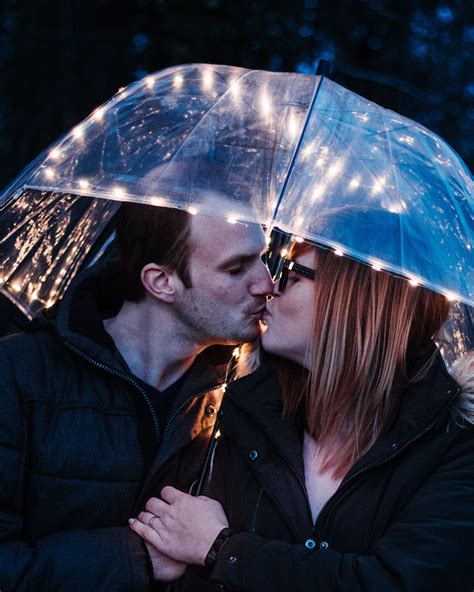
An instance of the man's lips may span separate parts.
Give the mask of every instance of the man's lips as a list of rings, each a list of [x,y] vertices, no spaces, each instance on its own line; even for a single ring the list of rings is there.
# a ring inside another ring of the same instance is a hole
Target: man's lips
[[[251,315],[248,316],[254,317],[258,317],[260,320],[266,312],[266,307],[264,306],[249,314]]]

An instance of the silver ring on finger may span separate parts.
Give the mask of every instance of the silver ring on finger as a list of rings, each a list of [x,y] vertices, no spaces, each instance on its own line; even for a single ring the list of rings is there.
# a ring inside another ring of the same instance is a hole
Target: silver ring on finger
[[[150,518],[148,522],[148,524],[152,529],[153,527],[153,521],[158,518],[158,516],[153,514]]]

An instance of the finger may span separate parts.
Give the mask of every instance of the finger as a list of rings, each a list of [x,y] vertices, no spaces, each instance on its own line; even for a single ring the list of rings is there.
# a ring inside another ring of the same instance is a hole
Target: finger
[[[161,494],[162,499],[171,504],[184,496],[189,495],[175,488],[170,486],[166,486],[161,490]]]
[[[153,514],[160,515],[168,514],[170,509],[170,505],[164,501],[157,498],[150,498],[145,506],[145,510]]]
[[[129,522],[130,528],[146,541],[159,551],[163,553],[165,552],[165,547],[164,543],[156,530],[150,527],[146,524],[137,519],[130,519]]]
[[[149,526],[156,530],[160,528],[159,520],[159,516],[156,515],[156,514],[144,511],[139,514],[138,519],[139,520],[144,524]]]

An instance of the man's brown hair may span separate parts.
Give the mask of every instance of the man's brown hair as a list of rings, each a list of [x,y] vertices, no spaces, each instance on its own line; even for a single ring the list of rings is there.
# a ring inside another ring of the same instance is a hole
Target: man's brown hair
[[[144,266],[150,263],[154,263],[165,266],[178,273],[185,286],[190,287],[191,283],[188,265],[191,251],[191,242],[190,213],[181,210],[126,202],[120,206],[116,215],[116,233],[120,262],[128,277],[125,298],[130,301],[137,302],[144,298],[146,292],[141,280],[141,272]]]

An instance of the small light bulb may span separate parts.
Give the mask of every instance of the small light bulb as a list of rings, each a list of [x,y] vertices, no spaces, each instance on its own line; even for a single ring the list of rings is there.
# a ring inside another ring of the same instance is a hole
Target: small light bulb
[[[153,88],[154,84],[154,79],[152,76],[149,76],[145,77],[145,83],[148,88]]]
[[[285,248],[280,251],[281,258],[282,257],[286,257],[287,253],[288,255],[288,250]]]
[[[372,264],[372,268],[376,271],[381,271],[381,269],[382,269],[380,264],[376,262]]]
[[[232,217],[227,218],[227,222],[230,224],[235,224],[237,223],[237,219],[236,218],[231,216]]]
[[[188,207],[188,212],[192,215],[197,215],[198,211],[199,210],[195,207],[192,206]]]
[[[85,179],[79,179],[78,182],[79,186],[83,189],[85,189],[89,188],[89,182]]]
[[[294,240],[295,240],[295,242],[299,243],[303,243],[304,241],[304,239],[302,237],[298,236],[296,236]]]
[[[124,189],[121,187],[117,187],[114,187],[113,192],[114,196],[119,199],[124,197],[125,193]]]
[[[57,160],[61,155],[61,153],[59,149],[55,148],[50,151],[49,156],[52,159]]]
[[[55,174],[53,169],[48,167],[48,168],[45,169],[44,173],[47,178],[50,179],[54,178]]]
[[[83,129],[79,126],[75,128],[74,127],[73,133],[72,131],[74,137],[77,139],[78,139],[82,138],[84,134]]]
[[[344,254],[344,253],[341,249],[337,248],[336,248],[334,252],[335,255],[339,256],[343,256]]]
[[[420,284],[419,283],[415,278],[410,278],[409,280],[409,284],[413,287],[416,287]]]

